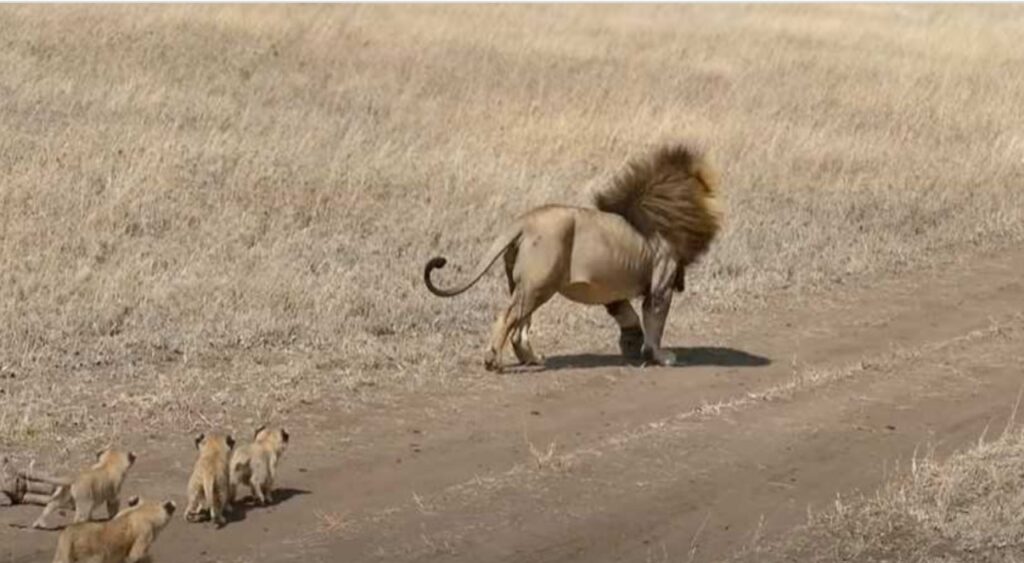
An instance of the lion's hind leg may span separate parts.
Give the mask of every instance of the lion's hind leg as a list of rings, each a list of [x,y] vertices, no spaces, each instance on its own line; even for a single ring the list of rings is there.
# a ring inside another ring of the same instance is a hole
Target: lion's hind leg
[[[519,359],[525,362],[524,357],[520,353],[528,354],[527,359],[539,360],[533,353],[527,340],[524,349],[522,337],[529,329],[528,324],[532,313],[552,296],[553,292],[541,292],[534,290],[523,284],[519,284],[513,292],[511,303],[497,318],[493,327],[490,346],[485,355],[484,365],[486,369],[494,371],[500,370],[502,352],[511,335],[515,332],[519,338],[518,346],[513,339],[513,346]]]
[[[515,266],[518,256],[518,247],[512,246],[505,251],[504,257],[506,278],[510,294],[514,293],[516,287],[515,270]]]
[[[532,315],[527,315],[512,332],[511,339],[514,352],[517,358],[522,364],[531,365],[543,365],[544,358],[535,354],[529,341],[529,337]],[[515,265],[518,255],[518,248],[510,248],[504,255],[506,277],[510,294],[514,294],[516,288]]]
[[[544,357],[536,354],[533,350],[529,340],[529,333],[531,326],[532,314],[521,320],[518,326],[514,329],[511,339],[514,351],[517,358],[522,364],[529,365],[543,365],[544,361]]]
[[[541,223],[526,226],[518,245],[505,252],[505,270],[511,295],[511,304],[498,317],[494,325],[490,346],[485,355],[485,367],[490,370],[500,370],[502,352],[511,335],[514,350],[518,358],[525,363],[540,363],[541,359],[533,351],[529,341],[529,333],[532,313],[554,295],[561,281],[566,278],[571,256],[572,221],[560,221],[541,229]]]
[[[644,332],[642,328],[640,318],[628,300],[623,300],[607,304],[605,307],[608,313],[613,317],[620,328],[619,348],[622,354],[626,359],[637,360],[642,359],[642,348],[644,341]]]

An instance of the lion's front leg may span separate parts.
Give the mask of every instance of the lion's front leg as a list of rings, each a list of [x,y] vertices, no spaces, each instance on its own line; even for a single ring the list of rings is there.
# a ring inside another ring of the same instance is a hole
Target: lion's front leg
[[[660,343],[671,302],[671,292],[666,296],[649,296],[645,298],[643,307],[644,335],[644,342],[642,348],[643,358],[663,366],[676,365],[676,358],[674,353],[661,347]]]
[[[666,261],[655,265],[650,292],[644,297],[643,306],[644,341],[642,351],[644,358],[663,366],[675,365],[676,361],[675,354],[661,347],[661,341],[672,299],[673,287],[675,280],[676,269],[674,261]]]

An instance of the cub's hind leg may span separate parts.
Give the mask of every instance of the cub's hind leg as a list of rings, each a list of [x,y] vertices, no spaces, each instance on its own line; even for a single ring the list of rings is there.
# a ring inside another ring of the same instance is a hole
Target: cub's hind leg
[[[201,482],[192,478],[188,484],[187,491],[188,502],[183,517],[187,522],[197,522],[201,520],[204,507],[204,502],[205,498]]]

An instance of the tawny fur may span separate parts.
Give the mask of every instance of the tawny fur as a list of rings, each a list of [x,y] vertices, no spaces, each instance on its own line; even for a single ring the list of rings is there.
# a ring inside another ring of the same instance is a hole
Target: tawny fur
[[[498,235],[475,267],[468,282],[453,288],[438,288],[431,279],[432,272],[447,265],[444,257],[429,259],[424,270],[424,281],[429,291],[444,298],[458,295],[473,286],[502,255],[513,302],[497,317],[483,363],[487,369],[501,369],[500,354],[510,338],[519,362],[538,365],[544,360],[533,352],[528,338],[532,313],[556,293],[579,303],[604,305],[621,329],[620,348],[628,358],[643,358],[661,365],[674,365],[675,354],[661,347],[661,339],[673,293],[685,288],[685,268],[705,253],[718,231],[721,217],[716,204],[717,175],[701,154],[677,145],[660,148],[646,158],[632,161],[614,182],[595,196],[596,209],[547,204],[529,211]],[[643,296],[643,318],[638,317],[629,300]]]
[[[670,245],[683,268],[692,263],[705,253],[720,229],[721,214],[717,205],[718,175],[701,154],[682,145],[660,147],[647,157],[631,161],[623,172],[605,189],[595,194],[594,203],[599,210],[620,215],[646,237],[660,236]]]
[[[255,431],[253,442],[235,450],[231,460],[231,500],[236,500],[237,488],[244,485],[250,489],[251,493],[258,504],[265,505],[273,501],[273,490],[277,472],[277,466],[288,444],[290,436],[283,428],[272,429],[261,427]]]
[[[133,497],[128,502],[129,506],[117,513],[109,522],[85,522],[70,525],[62,531],[59,537],[53,563],[72,563],[79,562],[102,563],[134,563],[145,560],[151,545],[170,520],[176,507],[172,501],[160,502]]]
[[[187,486],[187,496],[188,502],[183,518],[189,522],[199,521],[202,512],[207,510],[210,520],[219,528],[226,523],[225,512],[231,509],[229,463],[235,440],[229,435],[212,433],[208,435],[200,434],[195,441],[199,454]]]
[[[46,528],[46,518],[56,509],[74,507],[75,512],[74,522],[84,522],[92,519],[95,509],[102,504],[107,508],[108,516],[113,517],[120,507],[119,493],[126,474],[135,461],[134,453],[114,448],[107,448],[97,453],[97,462],[90,468],[82,472],[74,479],[57,478],[42,474],[22,473],[24,477],[31,480],[49,482],[57,487],[41,514],[33,524],[35,528]]]

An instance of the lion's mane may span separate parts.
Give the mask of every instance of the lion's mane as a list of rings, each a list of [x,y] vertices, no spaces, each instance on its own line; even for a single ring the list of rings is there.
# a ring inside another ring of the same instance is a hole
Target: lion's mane
[[[646,237],[660,236],[668,243],[681,265],[685,266],[697,260],[706,250],[720,229],[721,214],[717,206],[718,176],[702,154],[691,148],[680,145],[671,145],[658,148],[646,157],[632,160],[620,174],[605,188],[594,194],[594,204],[599,210],[620,215]]]

